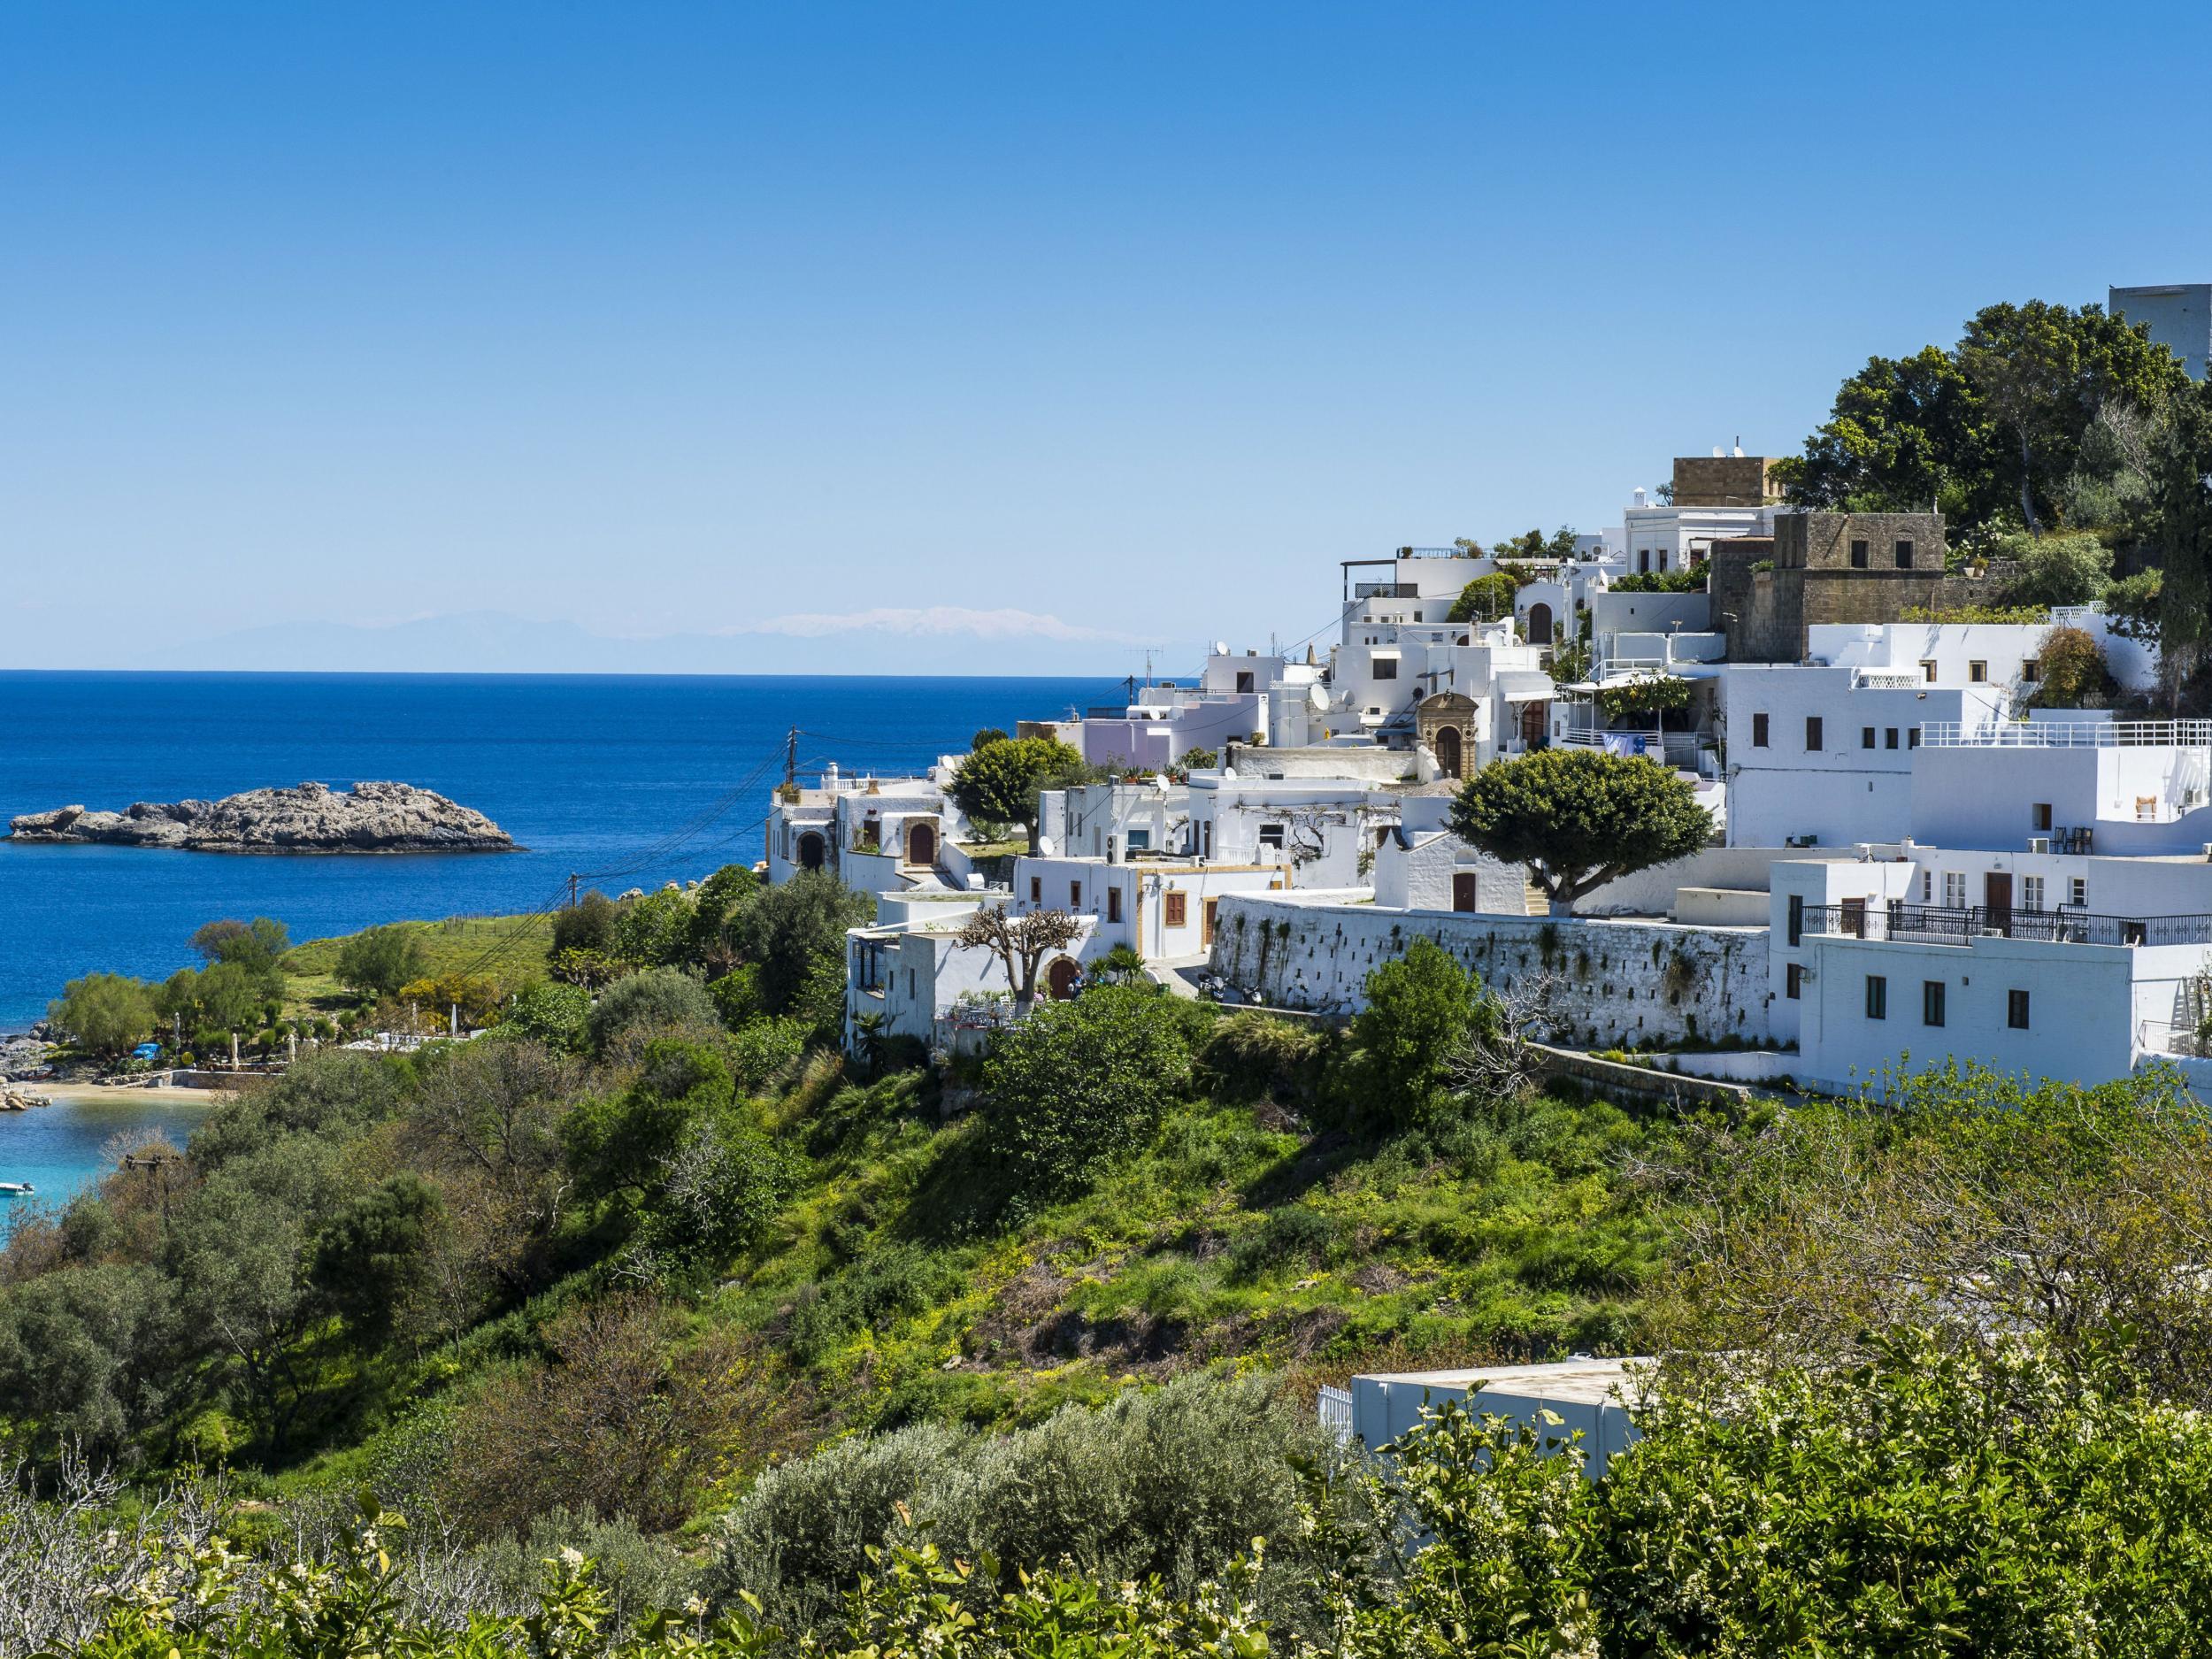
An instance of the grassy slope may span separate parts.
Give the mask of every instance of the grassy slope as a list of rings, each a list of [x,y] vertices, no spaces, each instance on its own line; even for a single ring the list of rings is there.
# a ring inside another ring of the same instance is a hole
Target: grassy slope
[[[465,970],[493,977],[511,987],[544,979],[552,932],[552,918],[540,915],[481,918],[454,918],[434,922],[405,922],[396,924],[419,934],[428,977]],[[325,1012],[351,1006],[358,999],[338,986],[333,976],[339,953],[353,934],[305,941],[285,955],[287,1014]]]
[[[1540,1100],[1509,1116],[1371,1142],[1294,1130],[1275,1110],[1193,1102],[1171,1114],[1151,1149],[1081,1197],[1011,1225],[991,1219],[993,1174],[979,1157],[977,1119],[942,1123],[918,1072],[854,1087],[818,1061],[808,1080],[766,1108],[781,1137],[807,1154],[806,1180],[768,1237],[698,1308],[697,1320],[745,1335],[754,1407],[722,1493],[703,1494],[706,1512],[730,1500],[759,1466],[844,1430],[928,1419],[998,1425],[1034,1421],[1067,1400],[1101,1400],[1123,1385],[1217,1362],[1285,1372],[1301,1394],[1355,1370],[1521,1361],[1579,1350],[1623,1351],[1635,1341],[1635,1305],[1663,1257],[1666,1220],[1617,1176],[1617,1156],[1663,1132],[1611,1106]],[[422,1362],[384,1369],[307,1434],[286,1488],[361,1481],[408,1442],[419,1409],[435,1420],[530,1346],[522,1332],[587,1293],[589,1271]]]

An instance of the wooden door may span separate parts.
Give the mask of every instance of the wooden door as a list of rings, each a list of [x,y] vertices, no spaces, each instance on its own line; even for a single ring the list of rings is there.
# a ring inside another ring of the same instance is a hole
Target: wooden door
[[[1463,776],[1463,742],[1460,732],[1456,726],[1447,726],[1438,728],[1435,739],[1435,755],[1440,771],[1443,776],[1457,779]]]
[[[1456,912],[1474,912],[1477,908],[1477,875],[1472,872],[1455,872],[1452,878],[1452,910]]]
[[[1054,960],[1048,968],[1047,979],[1048,995],[1054,1001],[1067,1001],[1073,995],[1075,983],[1079,972],[1079,965],[1071,958],[1061,956]]]
[[[2008,935],[2010,932],[2013,891],[2011,873],[1993,871],[1985,872],[1984,902],[1988,918],[1987,925]]]
[[[936,834],[933,826],[926,823],[917,823],[909,831],[909,863],[921,866],[933,865],[936,849]]]
[[[1540,603],[1531,606],[1527,614],[1527,638],[1530,644],[1547,645],[1553,642],[1553,613],[1548,603]]]
[[[1202,913],[1202,945],[1210,948],[1215,937],[1217,905],[1219,902],[1217,898],[1208,898],[1203,902]]]
[[[1841,932],[1847,935],[1863,939],[1865,935],[1865,899],[1862,897],[1847,897],[1840,900]]]

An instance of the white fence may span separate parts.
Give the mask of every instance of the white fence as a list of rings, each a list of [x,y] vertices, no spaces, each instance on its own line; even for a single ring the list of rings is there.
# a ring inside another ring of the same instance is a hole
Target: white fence
[[[2002,721],[1981,726],[1954,721],[1929,721],[1922,726],[1923,747],[2021,748],[2024,749],[2150,747],[2212,748],[2212,720],[2093,721],[2089,722],[2033,721]]]

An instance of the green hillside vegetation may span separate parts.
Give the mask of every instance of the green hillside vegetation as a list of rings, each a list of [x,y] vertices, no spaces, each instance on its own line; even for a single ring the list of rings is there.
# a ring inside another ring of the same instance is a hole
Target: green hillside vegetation
[[[449,918],[434,922],[393,923],[412,939],[419,953],[419,978],[435,979],[470,972],[493,979],[510,990],[545,979],[554,918],[541,915]],[[292,948],[282,958],[285,1010],[292,1018],[334,1015],[353,1006],[360,998],[336,978],[340,954],[357,934],[309,941]]]

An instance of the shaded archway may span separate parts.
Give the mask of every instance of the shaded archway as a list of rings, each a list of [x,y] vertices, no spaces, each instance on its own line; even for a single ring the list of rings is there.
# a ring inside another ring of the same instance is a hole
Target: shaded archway
[[[916,823],[910,826],[908,833],[908,860],[911,864],[926,866],[933,864],[937,848],[937,839],[934,828],[927,823]]]
[[[825,859],[825,843],[823,836],[816,832],[810,831],[801,833],[797,842],[797,861],[802,869],[818,872],[823,867]]]
[[[1553,611],[1547,603],[1537,603],[1529,608],[1526,622],[1528,641],[1533,644],[1547,645],[1553,641]]]
[[[1436,730],[1433,740],[1433,749],[1440,771],[1443,776],[1457,779],[1463,777],[1463,749],[1461,733],[1455,726],[1443,726]]]
[[[1051,999],[1056,1001],[1069,1001],[1073,995],[1075,984],[1080,972],[1078,964],[1072,958],[1059,956],[1049,964],[1047,971],[1047,991]]]

